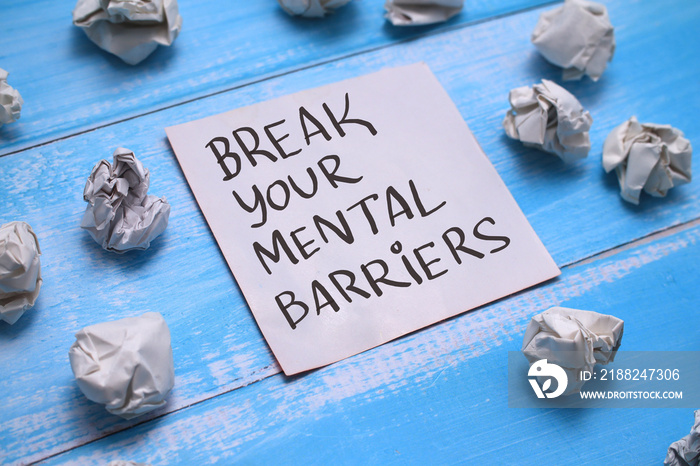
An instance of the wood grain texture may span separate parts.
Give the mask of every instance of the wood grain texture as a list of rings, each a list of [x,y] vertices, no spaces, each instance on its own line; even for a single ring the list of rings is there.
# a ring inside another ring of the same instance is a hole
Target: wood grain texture
[[[621,350],[700,350],[700,330],[689,322],[689,316],[696,316],[699,297],[695,265],[700,258],[700,222],[585,263],[565,268],[561,277],[539,288],[522,293],[300,377],[275,376],[88,445],[52,459],[45,464],[81,465],[103,463],[115,458],[127,458],[159,464],[273,463],[350,464],[456,463],[477,464],[661,464],[669,444],[684,435],[692,424],[692,409],[509,409],[507,401],[507,351],[518,351],[530,316],[555,304],[612,313],[626,321]]]
[[[515,298],[529,297],[504,311],[499,305],[439,325],[441,337],[427,330],[373,351],[370,365],[364,354],[341,364],[360,364],[360,374],[322,371],[291,380],[278,376],[263,381],[258,393],[255,382],[278,373],[278,369],[200,213],[165,138],[164,127],[391,66],[425,60],[447,90],[540,237],[561,267],[672,226],[700,217],[698,182],[673,190],[666,200],[644,196],[640,207],[629,206],[618,197],[615,175],[605,176],[600,165],[600,148],[608,131],[635,113],[641,121],[669,123],[683,130],[696,148],[700,139],[699,100],[696,94],[700,63],[699,3],[679,2],[674,9],[658,2],[619,1],[609,3],[610,15],[617,27],[618,52],[600,82],[564,83],[594,116],[591,156],[577,164],[565,165],[553,156],[527,149],[505,137],[501,128],[509,89],[547,78],[559,82],[560,72],[539,57],[527,40],[540,11],[532,11],[399,44],[292,73],[0,158],[0,223],[20,219],[30,222],[41,240],[44,286],[37,305],[13,326],[0,325],[0,392],[9,394],[0,410],[0,462],[35,461],[145,421],[121,421],[85,399],[75,385],[66,355],[75,331],[89,324],[154,311],[162,312],[171,329],[176,367],[176,385],[166,408],[145,418],[162,416],[149,425],[169,424],[185,414],[166,414],[199,402],[196,434],[173,430],[170,439],[177,444],[218,435],[220,422],[212,413],[241,396],[246,416],[264,401],[269,405],[250,420],[251,433],[232,438],[241,426],[222,427],[221,437],[240,451],[262,452],[260,419],[286,410],[310,412],[309,404],[327,406],[329,419],[344,418],[346,430],[360,429],[344,444],[346,454],[372,434],[399,437],[411,418],[403,418],[401,389],[406,389],[406,399],[418,403],[412,384],[451,370],[445,351],[469,355],[472,372],[495,362],[475,356],[494,352],[508,334],[516,348],[527,317],[555,303],[599,310],[609,300],[612,314],[629,313],[629,322],[641,321],[643,337],[655,342],[657,328],[649,316],[636,318],[637,306],[617,299],[666,299],[666,282],[650,281],[645,289],[620,285],[621,275],[606,275],[599,302],[568,302],[565,285],[555,299],[544,301],[542,287]],[[170,226],[148,251],[120,256],[102,251],[78,226],[84,207],[81,190],[93,164],[122,145],[134,150],[151,172],[151,194],[165,195],[173,206]],[[383,419],[353,408],[356,401],[381,399],[382,392],[355,392],[372,370],[396,389]],[[470,426],[460,446],[465,450],[485,451],[470,436],[499,449],[485,434],[514,436],[503,424],[494,424],[491,430]],[[697,286],[683,285],[687,297],[677,320],[697,319]],[[539,425],[549,434],[577,424],[543,413]],[[128,445],[130,438],[149,439],[146,426],[94,445]],[[293,383],[312,384],[308,397],[292,391],[285,405],[274,394]],[[537,430],[521,417],[514,425],[523,426],[523,446],[539,439]],[[579,278],[571,293],[579,293],[600,278],[593,272]],[[448,406],[457,392],[447,390],[424,401]],[[274,445],[295,432],[295,422],[279,427]],[[670,441],[686,434],[692,416],[684,414],[680,431],[674,430]],[[606,422],[598,415],[588,413],[590,431]],[[685,272],[694,278],[693,255],[686,255]],[[497,408],[482,414],[497,418],[505,415]],[[466,328],[452,335],[452,324],[457,321]],[[626,334],[626,349],[663,349],[631,346]],[[439,435],[425,437],[440,447]],[[205,455],[217,455],[213,445]],[[475,335],[466,345],[464,334]],[[162,461],[178,463],[178,456]],[[511,320],[511,313],[526,313]]]
[[[463,12],[449,22],[430,27],[396,28],[384,21],[383,1],[355,0],[324,20],[290,17],[272,0],[225,2],[215,0],[179,1],[179,9],[184,22],[182,32],[171,47],[161,47],[149,58],[137,66],[130,66],[94,45],[79,28],[73,26],[71,12],[76,2],[72,0],[50,0],[23,2],[0,0],[3,19],[0,31],[0,67],[10,72],[10,84],[21,92],[25,102],[20,121],[0,130],[0,156],[9,153],[197,98],[305,67],[400,41],[552,2],[548,0],[470,0]]]

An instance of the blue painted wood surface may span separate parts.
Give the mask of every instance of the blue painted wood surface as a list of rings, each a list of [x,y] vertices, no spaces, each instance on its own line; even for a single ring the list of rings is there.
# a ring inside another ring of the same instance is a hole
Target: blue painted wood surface
[[[58,456],[47,464],[84,464],[124,457],[157,463],[175,462],[205,464],[233,462],[271,464],[299,458],[312,458],[314,464],[344,463],[349,464],[377,463],[558,464],[661,464],[669,443],[686,434],[692,424],[692,409],[560,409],[547,410],[507,408],[507,352],[520,350],[524,330],[533,312],[559,304],[577,308],[611,311],[626,322],[623,346],[628,350],[700,350],[697,330],[688,331],[688,316],[696,314],[700,294],[695,271],[700,255],[700,221],[692,225],[582,264],[565,267],[561,278],[531,291],[514,296],[304,376],[288,378],[280,374],[154,421]]]
[[[180,3],[186,26],[173,51],[161,50],[142,67],[126,68],[70,30],[69,6],[44,5],[57,13],[38,22],[17,21],[0,31],[0,66],[11,71],[10,80],[28,99],[20,124],[0,128],[0,154],[14,153],[0,157],[0,223],[20,219],[30,222],[41,241],[44,285],[37,305],[13,326],[0,325],[0,391],[6,395],[0,411],[0,463],[37,461],[51,456],[54,463],[123,457],[160,464],[282,460],[413,461],[437,459],[483,463],[536,460],[543,462],[658,464],[670,442],[686,434],[693,420],[690,410],[515,411],[507,409],[504,360],[508,350],[518,350],[528,317],[555,304],[612,313],[626,320],[623,350],[700,349],[697,265],[700,209],[698,182],[673,190],[666,200],[644,196],[638,208],[620,200],[614,175],[604,175],[599,161],[602,142],[611,129],[635,113],[641,121],[668,123],[682,129],[697,148],[700,140],[698,84],[700,73],[700,4],[690,1],[673,3],[617,1],[608,4],[618,44],[615,58],[599,82],[564,83],[594,116],[590,157],[571,166],[505,138],[501,126],[509,89],[546,78],[560,82],[560,71],[540,58],[527,40],[541,10],[524,10],[471,25],[470,8],[456,21],[434,29],[397,33],[376,19],[382,2],[357,1],[352,11],[318,22],[285,18],[273,2],[242,6],[247,28],[256,31],[272,23],[286,24],[263,46],[246,45],[239,73],[235,54],[210,69],[215,57],[237,40],[212,40],[211,32],[227,18],[210,15],[213,6]],[[560,279],[435,326],[321,370],[293,378],[282,377],[202,217],[165,138],[164,127],[380,69],[425,60],[442,83],[562,271]],[[75,332],[84,325],[157,310],[165,316],[172,332],[177,382],[166,408],[132,421],[122,421],[85,399],[76,386],[66,357]],[[151,172],[151,193],[166,196],[173,208],[169,227],[148,251],[118,256],[104,251],[77,226],[84,209],[81,190],[93,164],[119,146],[131,147]],[[35,35],[52,30],[61,46],[21,59],[4,47],[5,41],[39,52],[42,41],[20,34],[23,25]],[[80,83],[31,113],[28,96],[58,95],[36,63],[52,63],[58,83]],[[5,60],[11,59],[34,85],[26,95]],[[486,16],[502,13],[502,2],[475,2]],[[0,8],[11,13],[27,8],[19,1]],[[308,52],[308,33],[320,41]],[[510,12],[530,4],[513,2]],[[287,57],[269,50],[291,50]]]
[[[275,0],[238,1],[225,3],[215,0],[181,1],[178,6],[185,26],[172,47],[162,47],[138,66],[126,65],[118,58],[102,51],[86,38],[84,33],[72,24],[73,0],[12,1],[0,0],[0,9],[3,17],[0,32],[0,67],[11,72],[11,84],[21,92],[26,102],[20,122],[0,132],[0,155],[34,146],[215,93],[237,88],[263,79],[434,32],[476,22],[522,9],[553,2],[549,0],[471,0],[462,13],[447,23],[434,26],[414,28],[396,28],[385,23],[382,1],[356,0],[322,21],[289,16],[280,9]]]

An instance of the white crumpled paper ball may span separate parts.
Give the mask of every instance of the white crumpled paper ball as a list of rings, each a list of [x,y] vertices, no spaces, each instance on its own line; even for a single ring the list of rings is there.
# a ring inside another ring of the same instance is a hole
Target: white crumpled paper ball
[[[577,379],[581,370],[591,371],[596,363],[605,365],[614,360],[615,354],[620,346],[624,328],[624,321],[613,316],[588,311],[559,307],[553,307],[533,317],[527,327],[523,341],[522,351],[531,364],[543,359],[560,366],[567,373],[568,383],[563,395],[568,395],[579,392],[585,382]]]
[[[137,64],[154,52],[159,45],[170,46],[179,34],[182,26],[182,19],[179,14],[177,0],[78,0],[73,12],[73,23],[82,29],[91,40],[101,48],[117,56],[127,63],[133,65]]]
[[[0,318],[10,324],[14,324],[23,314],[27,310],[33,306],[38,296],[42,283],[40,271],[40,257],[41,253],[36,235],[26,222],[15,221],[0,226]]]
[[[325,16],[328,13],[350,2],[350,0],[278,0],[278,2],[283,9],[289,14],[293,16],[297,16],[312,17],[316,18]]]
[[[147,249],[152,241],[164,231],[167,226],[170,212],[170,206],[166,199],[147,194],[150,182],[149,172],[129,149],[119,148],[114,151],[113,165],[103,159],[95,165],[86,183],[83,196],[88,205],[81,222],[81,228],[87,230],[96,242],[109,251],[121,253],[134,249]]]
[[[668,450],[667,455],[664,461],[664,466],[697,466],[700,462],[700,410],[695,410],[695,422],[689,434],[681,439],[671,444]]]
[[[96,324],[84,328],[75,334],[76,340],[69,352],[70,363],[78,385],[87,398],[97,403],[105,405],[107,411],[127,419],[133,418],[165,405],[165,399],[174,384],[174,371],[170,332],[164,319],[159,313],[149,312],[141,316]]]
[[[609,19],[606,7],[600,3],[584,0],[566,0],[564,5],[553,10],[542,13],[531,37],[532,42],[540,53],[551,63],[564,68],[563,80],[579,79],[585,74],[595,81],[599,79],[606,67],[608,62],[612,60],[615,48],[614,29]]]
[[[464,0],[386,0],[385,7],[386,12],[385,16],[394,26],[413,26],[433,24],[446,21],[459,13],[463,7]]]
[[[542,84],[537,84],[530,88],[526,86],[511,90],[509,97],[511,108],[506,115],[502,125],[510,138],[522,141],[524,145],[555,154],[567,162],[586,157],[591,147],[589,136],[592,118],[576,98],[565,89],[549,80],[542,80]]]
[[[24,102],[19,92],[7,83],[8,72],[0,68],[0,128],[5,124],[13,123],[20,118],[21,112],[21,108]]]
[[[640,124],[633,115],[629,120],[612,130],[606,139],[603,149],[603,167],[607,173],[615,169],[619,182],[621,198],[631,203],[638,204],[642,190],[656,197],[664,197],[670,188],[689,183],[692,179],[691,165],[692,161],[692,147],[689,140],[685,138],[683,132],[668,125],[661,125],[646,123]]]

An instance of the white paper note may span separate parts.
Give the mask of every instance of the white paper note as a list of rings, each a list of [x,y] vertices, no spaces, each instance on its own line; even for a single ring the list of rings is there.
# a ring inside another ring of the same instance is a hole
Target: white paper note
[[[452,101],[424,63],[391,69],[272,100],[166,129],[168,137],[198,202],[265,337],[286,374],[293,374],[332,363],[558,275],[559,271],[474,138]]]

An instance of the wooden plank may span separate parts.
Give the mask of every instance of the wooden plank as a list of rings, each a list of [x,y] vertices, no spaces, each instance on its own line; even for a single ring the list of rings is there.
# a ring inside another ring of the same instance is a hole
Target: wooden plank
[[[22,218],[34,226],[42,243],[44,287],[36,307],[13,326],[0,325],[1,392],[14,394],[5,401],[0,419],[0,457],[5,462],[39,459],[138,423],[117,420],[79,394],[66,358],[75,331],[92,323],[158,310],[164,314],[173,334],[177,381],[167,408],[153,415],[161,415],[259,380],[279,371],[233,280],[194,201],[165,138],[163,127],[390,66],[425,60],[448,91],[540,237],[561,266],[700,216],[698,182],[674,190],[667,199],[644,198],[641,207],[630,207],[618,198],[615,176],[604,176],[599,162],[600,147],[609,130],[634,112],[644,121],[668,122],[684,130],[692,142],[698,141],[700,126],[694,117],[699,100],[694,92],[700,65],[696,23],[700,15],[700,5],[689,2],[685,8],[668,9],[665,5],[621,0],[610,4],[611,15],[618,26],[619,52],[599,83],[567,84],[593,113],[595,123],[591,134],[594,148],[589,158],[571,166],[507,140],[500,127],[510,88],[545,78],[557,80],[560,72],[540,59],[527,40],[540,11],[534,11],[436,35],[305,70],[73,137],[36,149],[0,158],[0,223]],[[134,150],[152,173],[151,193],[167,196],[173,207],[170,227],[149,251],[118,256],[102,251],[78,226],[84,206],[81,198],[84,181],[95,162],[122,144]],[[488,328],[499,329],[499,320],[485,320]],[[684,66],[673,69],[678,59]]]
[[[695,264],[700,260],[700,222],[567,268],[558,280],[432,327],[370,351],[300,377],[275,376],[50,459],[46,464],[98,464],[120,457],[158,464],[203,464],[236,462],[262,464],[311,462],[315,464],[408,462],[487,464],[661,464],[669,444],[686,434],[692,424],[692,409],[513,409],[507,403],[507,352],[519,350],[529,317],[555,304],[612,313],[626,321],[621,350],[657,351],[661,350],[700,351],[700,331],[696,326],[700,288]]]
[[[269,77],[438,31],[476,22],[552,2],[548,0],[471,0],[460,15],[447,23],[431,27],[396,28],[387,24],[383,17],[383,1],[355,0],[332,16],[321,20],[288,17],[274,0],[239,2],[222,6],[220,1],[179,2],[184,28],[172,47],[159,49],[149,59],[134,67],[99,49],[71,21],[72,1],[13,2],[2,0],[3,25],[0,31],[0,66],[10,72],[10,84],[21,92],[25,102],[20,121],[0,130],[0,156],[5,154],[95,128]]]

